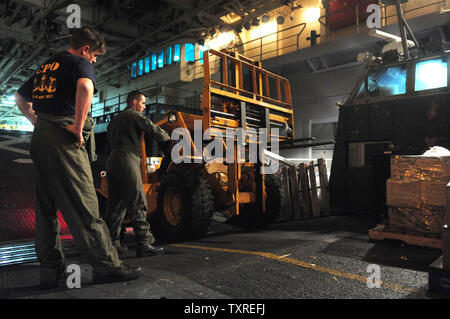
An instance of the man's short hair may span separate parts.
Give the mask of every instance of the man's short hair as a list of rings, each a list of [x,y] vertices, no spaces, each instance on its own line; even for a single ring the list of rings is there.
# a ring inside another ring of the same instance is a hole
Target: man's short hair
[[[90,47],[91,52],[98,51],[103,55],[106,51],[106,46],[105,41],[102,35],[93,29],[88,27],[83,27],[74,31],[72,36],[71,47],[76,50],[86,45]]]
[[[130,106],[131,106],[134,99],[139,100],[140,96],[144,94],[138,90],[136,90],[131,92],[130,92],[127,97],[127,105]]]

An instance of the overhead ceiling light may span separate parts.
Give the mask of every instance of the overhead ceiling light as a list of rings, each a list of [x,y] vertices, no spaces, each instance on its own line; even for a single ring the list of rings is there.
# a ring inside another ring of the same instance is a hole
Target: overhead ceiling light
[[[260,19],[256,18],[252,21],[252,25],[255,26],[259,26],[259,20]]]
[[[278,16],[276,20],[279,25],[283,24],[285,20],[283,16],[279,15],[281,16]]]
[[[320,17],[320,8],[312,8],[312,7],[306,9],[304,14],[305,20],[308,23],[313,23],[317,21]]]
[[[270,18],[269,15],[266,14],[266,16],[265,14],[262,18],[262,22],[265,23],[269,22]]]
[[[217,36],[214,38],[206,41],[206,45],[210,48],[218,50],[223,47],[228,45],[233,41],[235,40],[235,36],[234,32],[229,32],[225,33],[221,33]]]
[[[246,30],[250,30],[251,28],[251,26],[249,22],[248,22],[243,25]]]

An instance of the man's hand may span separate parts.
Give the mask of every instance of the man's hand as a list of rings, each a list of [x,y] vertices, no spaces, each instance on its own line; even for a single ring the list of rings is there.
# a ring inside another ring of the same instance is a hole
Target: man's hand
[[[171,151],[173,147],[176,143],[174,141],[170,140],[167,141],[163,143],[162,143],[161,147],[164,153],[164,155],[169,157],[170,158]]]
[[[22,96],[17,92],[16,91],[15,97],[17,106],[24,116],[30,121],[33,126],[36,124],[36,117],[35,113],[33,109],[32,102],[29,101]]]
[[[77,139],[78,143],[77,145],[79,150],[84,143],[85,143],[82,133],[82,129],[80,128],[78,128],[74,125],[68,125],[66,126],[62,126],[62,128],[63,128],[70,132],[74,134]]]
[[[75,109],[75,113],[74,124],[66,126],[64,128],[75,135],[78,141],[78,148],[79,150],[84,143],[84,139],[82,135],[82,130],[85,124],[85,122],[91,103],[93,95],[94,88],[92,80],[88,78],[80,78],[77,82],[76,102]]]

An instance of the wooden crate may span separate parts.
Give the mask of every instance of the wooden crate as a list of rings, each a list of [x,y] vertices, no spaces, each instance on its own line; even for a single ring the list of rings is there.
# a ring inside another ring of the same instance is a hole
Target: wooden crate
[[[387,182],[387,189],[386,198],[389,209],[388,226],[391,231],[398,231],[439,236],[445,223],[445,212],[447,203],[446,192],[446,187],[450,180],[450,157],[406,156],[393,156],[391,160],[391,177]]]
[[[430,207],[428,208],[424,207],[420,209],[400,207],[388,207],[389,217],[388,223],[389,229],[393,231],[408,232],[412,233],[433,235],[440,237],[445,221],[446,213],[445,208],[435,207],[434,208]]]
[[[450,180],[450,156],[437,157],[419,156],[393,156],[391,159],[391,180],[412,181],[430,181],[447,184]]]
[[[414,208],[419,209],[426,206],[445,207],[446,203],[446,183],[416,180],[413,181],[409,180],[398,180],[388,179],[386,186],[386,200],[388,206]]]

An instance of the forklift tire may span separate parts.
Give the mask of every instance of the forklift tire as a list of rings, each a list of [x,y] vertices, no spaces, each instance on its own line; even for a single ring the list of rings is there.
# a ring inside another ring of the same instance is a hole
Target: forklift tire
[[[278,219],[284,200],[284,196],[281,178],[273,175],[265,175],[266,187],[266,212],[262,212],[256,203],[240,205],[240,212],[238,216],[234,216],[234,226],[240,227],[251,230],[259,229],[267,227]]]
[[[150,221],[152,231],[159,242],[172,242],[187,239],[195,238],[204,236],[208,232],[214,209],[214,197],[212,188],[204,177],[192,171],[183,171],[177,170],[166,175],[161,182],[158,192],[158,212]]]

